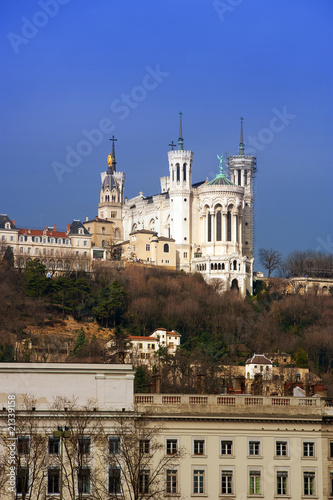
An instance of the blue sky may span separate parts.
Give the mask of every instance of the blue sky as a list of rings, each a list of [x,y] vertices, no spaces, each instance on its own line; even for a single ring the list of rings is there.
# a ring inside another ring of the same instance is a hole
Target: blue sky
[[[317,248],[325,252],[333,252],[332,95],[333,84],[332,39],[333,1],[327,0],[119,0],[0,0],[0,23],[2,74],[0,89],[2,115],[0,140],[1,150],[0,212],[8,214],[19,226],[42,227],[55,224],[61,229],[73,220],[97,215],[101,172],[107,168],[107,156],[111,149],[109,138],[114,134],[118,140],[116,144],[117,168],[126,173],[125,195],[130,198],[142,190],[146,196],[159,193],[159,177],[168,174],[167,153],[171,140],[178,140],[178,111],[183,111],[184,148],[194,151],[193,182],[215,177],[218,170],[217,154],[236,154],[239,141],[239,117],[244,116],[245,151],[257,154],[256,211],[256,248],[277,248],[284,256],[296,249]]]

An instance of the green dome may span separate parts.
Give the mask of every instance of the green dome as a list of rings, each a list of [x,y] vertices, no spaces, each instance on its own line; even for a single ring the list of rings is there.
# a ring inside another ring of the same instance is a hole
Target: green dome
[[[231,181],[223,174],[218,174],[214,179],[207,184],[208,185],[223,185],[228,186],[226,185],[232,186],[236,186],[236,184],[235,184]]]

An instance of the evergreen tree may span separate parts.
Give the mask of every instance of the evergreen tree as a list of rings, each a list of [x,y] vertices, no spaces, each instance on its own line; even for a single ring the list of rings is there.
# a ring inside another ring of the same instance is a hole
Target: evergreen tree
[[[14,255],[13,250],[11,247],[7,246],[3,257],[3,263],[7,265],[9,267],[14,267]]]
[[[74,348],[73,353],[76,356],[80,356],[80,354],[84,347],[86,346],[87,342],[86,336],[83,328],[82,328],[78,330],[78,334],[76,339]]]
[[[148,393],[148,382],[149,384],[148,375],[146,370],[143,366],[139,366],[136,371],[134,382],[134,391],[137,393]]]

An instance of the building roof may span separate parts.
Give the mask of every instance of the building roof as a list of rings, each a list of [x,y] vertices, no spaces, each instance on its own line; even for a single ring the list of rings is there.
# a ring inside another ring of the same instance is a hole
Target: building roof
[[[108,172],[104,179],[102,186],[103,191],[104,190],[109,189],[110,191],[115,188],[116,189],[118,189],[118,186],[112,174]]]
[[[10,229],[17,229],[14,223],[14,221],[11,221],[7,214],[0,214],[0,229],[6,229],[5,226],[6,223],[9,223],[10,225]]]
[[[156,342],[157,340],[156,338],[152,337],[148,336],[150,337],[144,336],[129,336],[129,340],[139,340],[148,341],[152,341]]]
[[[160,331],[165,331],[167,335],[178,336],[180,337],[182,335],[177,332],[172,330],[173,331],[168,331],[167,329],[160,327],[162,328],[156,328],[153,333]]]
[[[23,235],[36,236],[43,236],[43,235],[56,237],[61,238],[68,238],[68,235],[63,231],[54,231],[54,230],[50,228],[43,230],[29,229],[25,229],[19,228],[19,234]]]
[[[223,174],[218,174],[212,181],[208,182],[207,186],[216,185],[235,186],[237,186]]]
[[[255,354],[245,362],[247,363],[245,364],[262,364],[271,365],[273,364],[271,360],[266,357],[265,355],[261,354]]]
[[[85,228],[80,220],[75,220],[71,223],[70,227],[69,234],[74,234],[79,235],[79,229],[82,228],[83,230],[83,234],[86,235],[90,235],[90,234],[86,228]]]
[[[110,224],[114,224],[114,221],[108,219],[104,219],[97,217],[96,218],[85,221],[84,220],[83,224],[91,223],[89,224],[96,223],[101,223]]]

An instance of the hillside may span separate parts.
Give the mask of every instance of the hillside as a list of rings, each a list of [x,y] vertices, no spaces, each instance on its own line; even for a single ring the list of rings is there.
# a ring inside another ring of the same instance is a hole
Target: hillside
[[[23,343],[31,341],[44,355],[40,360],[50,361],[54,352],[59,354],[57,360],[102,362],[106,360],[103,346],[114,330],[118,337],[133,335],[149,335],[157,326],[175,330],[182,334],[182,347],[178,357],[184,371],[189,363],[196,363],[207,373],[215,373],[219,365],[228,363],[243,364],[247,356],[255,352],[273,352],[278,350],[290,353],[295,364],[309,367],[323,378],[326,384],[331,385],[331,373],[333,366],[333,296],[295,295],[284,295],[275,287],[263,289],[255,296],[243,299],[231,292],[222,294],[213,286],[206,283],[199,274],[190,275],[134,265],[125,268],[108,266],[98,269],[94,275],[75,274],[51,279],[45,277],[45,268],[34,260],[23,272],[2,264],[0,270],[0,361],[14,360],[14,352],[19,341],[21,359],[29,360],[29,345]],[[79,333],[85,337],[84,348],[77,348]]]

